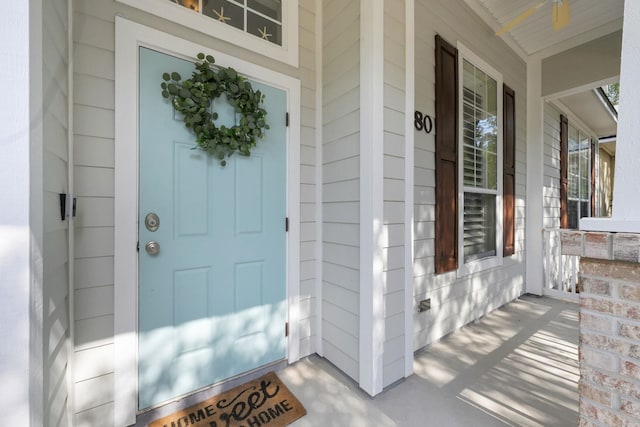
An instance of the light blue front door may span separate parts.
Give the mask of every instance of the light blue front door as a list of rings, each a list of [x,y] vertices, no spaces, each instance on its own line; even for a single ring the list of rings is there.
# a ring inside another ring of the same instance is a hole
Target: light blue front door
[[[161,95],[162,73],[176,71],[187,79],[193,70],[193,63],[140,47],[139,145],[139,409],[146,408],[248,371],[285,357],[286,286],[285,279],[286,151],[285,121],[286,95],[284,91],[253,82],[253,87],[265,93],[268,129],[249,157],[234,154],[224,166],[199,149],[194,149],[195,138]],[[231,124],[236,118],[223,96],[216,101],[213,108],[221,115],[217,123]],[[158,216],[157,230],[146,225],[145,220],[150,212]],[[148,254],[145,245],[152,241],[157,242],[160,248],[156,255]]]

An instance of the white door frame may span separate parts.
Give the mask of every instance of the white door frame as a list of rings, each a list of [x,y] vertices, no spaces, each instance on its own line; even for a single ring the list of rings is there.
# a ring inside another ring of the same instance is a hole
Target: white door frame
[[[138,383],[137,324],[138,314],[138,253],[136,249],[138,240],[138,105],[139,46],[143,46],[184,59],[195,60],[197,53],[202,52],[213,55],[218,63],[232,67],[253,80],[284,90],[287,94],[287,109],[290,113],[290,122],[286,132],[287,136],[287,213],[289,219],[289,230],[286,241],[287,245],[286,266],[289,333],[287,344],[287,361],[292,363],[300,359],[299,301],[300,171],[299,153],[300,130],[300,80],[211,49],[120,17],[116,17],[115,84],[115,208],[114,227],[114,350],[115,354],[114,385],[114,426],[127,426],[135,423],[137,411]]]

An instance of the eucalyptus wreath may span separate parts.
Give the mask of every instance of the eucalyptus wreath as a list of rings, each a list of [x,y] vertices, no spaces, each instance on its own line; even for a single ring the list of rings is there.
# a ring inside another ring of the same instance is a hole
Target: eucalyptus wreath
[[[266,97],[258,90],[253,90],[251,83],[232,68],[213,67],[215,60],[213,56],[200,53],[196,57],[201,61],[196,63],[191,78],[183,80],[178,72],[163,73],[162,96],[170,100],[174,109],[182,115],[185,126],[195,134],[197,146],[219,159],[222,166],[226,166],[226,159],[236,151],[248,157],[258,138],[262,139],[268,126],[265,119],[267,112],[261,105]],[[238,124],[228,127],[224,125],[217,126],[214,122],[219,117],[216,112],[211,111],[211,102],[223,94],[240,116]]]

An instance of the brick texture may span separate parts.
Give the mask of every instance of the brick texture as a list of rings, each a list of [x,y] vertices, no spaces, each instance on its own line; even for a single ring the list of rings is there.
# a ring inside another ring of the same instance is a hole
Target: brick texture
[[[608,233],[574,232],[562,239],[563,244],[567,243],[569,251],[580,251],[580,354],[580,426],[640,426],[640,235]]]
[[[636,262],[640,262],[640,235],[619,233],[613,235],[613,259],[623,261]]]
[[[583,292],[596,294],[601,295],[609,296],[611,293],[611,286],[609,282],[586,277],[580,277],[580,288]]]

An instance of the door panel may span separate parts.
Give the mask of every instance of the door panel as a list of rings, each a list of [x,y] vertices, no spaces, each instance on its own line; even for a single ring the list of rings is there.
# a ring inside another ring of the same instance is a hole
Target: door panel
[[[267,122],[270,128],[249,157],[234,154],[224,167],[200,149],[194,149],[195,137],[188,131],[167,100],[162,98],[160,87],[162,72],[178,71],[185,79],[193,70],[192,63],[141,47],[140,51],[139,242],[139,409],[145,408],[188,393],[285,357],[286,286],[285,279],[286,134],[285,130],[286,95],[284,91],[252,82],[253,87],[266,94]],[[217,99],[213,107],[219,114],[218,124],[231,124],[238,118],[223,97]],[[158,214],[160,227],[155,231],[147,230],[144,217],[151,212]],[[156,255],[148,255],[144,245],[151,240],[159,242],[160,250]]]

